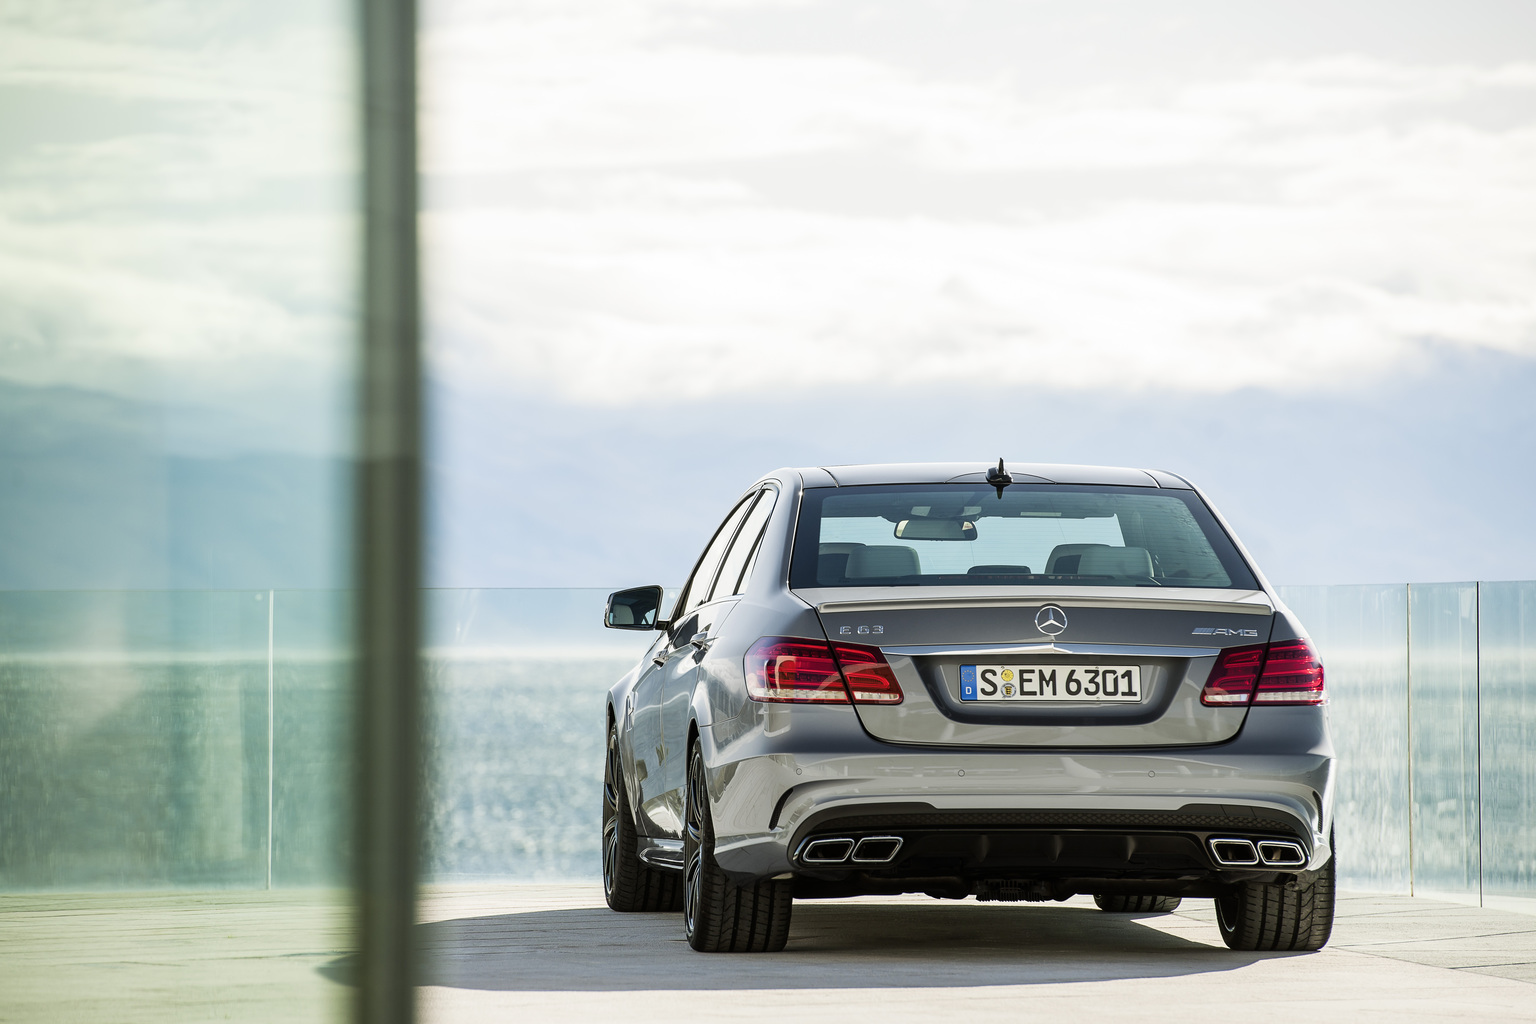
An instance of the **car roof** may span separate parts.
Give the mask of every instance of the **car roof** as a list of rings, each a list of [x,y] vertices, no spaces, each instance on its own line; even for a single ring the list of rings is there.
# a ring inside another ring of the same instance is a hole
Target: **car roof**
[[[796,469],[807,486],[853,486],[883,484],[924,484],[956,482],[985,482],[988,471],[997,468],[995,463],[963,462],[907,463],[828,466]],[[1119,467],[1025,463],[1005,463],[1005,470],[1019,483],[1089,484],[1193,489],[1191,484],[1180,476],[1165,471]]]

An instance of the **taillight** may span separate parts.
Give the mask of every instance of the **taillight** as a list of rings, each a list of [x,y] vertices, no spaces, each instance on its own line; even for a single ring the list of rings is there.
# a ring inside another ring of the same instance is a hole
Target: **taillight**
[[[1269,644],[1224,649],[1218,656],[1205,685],[1201,698],[1207,706],[1244,706],[1255,703],[1274,704],[1311,705],[1325,703],[1323,665],[1308,640],[1300,639]]]
[[[853,701],[892,704],[901,702],[903,695],[891,669],[878,648],[847,644],[834,647],[826,642],[800,638],[766,637],[754,644],[743,659],[748,693],[753,700],[767,702],[849,703],[851,693]]]
[[[1322,704],[1327,700],[1324,691],[1324,670],[1318,655],[1307,640],[1302,639],[1269,644],[1265,665],[1254,696],[1254,704]]]
[[[1265,644],[1224,649],[1218,656],[1202,692],[1202,703],[1213,706],[1246,705],[1250,703],[1255,685],[1263,668]]]
[[[745,655],[745,670],[748,693],[753,700],[780,702],[848,702],[847,691],[828,643],[811,640],[771,637],[759,640]]]
[[[892,669],[879,648],[861,645],[839,644],[834,647],[835,656],[842,671],[849,692],[855,702],[896,704],[903,700],[903,694]]]

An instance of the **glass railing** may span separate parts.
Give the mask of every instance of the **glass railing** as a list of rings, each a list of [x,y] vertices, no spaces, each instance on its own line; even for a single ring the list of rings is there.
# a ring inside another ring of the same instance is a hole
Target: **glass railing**
[[[351,775],[347,595],[335,591],[0,592],[0,891],[185,888],[260,889],[344,884],[350,836],[342,810]],[[429,723],[426,730],[425,873],[428,880],[593,878],[598,870],[603,695],[643,651],[650,637],[600,627],[605,590],[437,590],[428,595],[424,658]]]
[[[1536,582],[1453,583],[1281,588],[1282,597],[1301,619],[1318,646],[1326,666],[1333,738],[1340,758],[1336,813],[1342,887],[1413,893],[1530,911],[1536,890],[1536,682]]]
[[[601,782],[604,748],[603,695],[645,651],[654,634],[605,629],[601,624],[606,590],[436,590],[429,594],[424,676],[429,720],[426,742],[426,837],[424,871],[427,880],[446,881],[510,878],[531,880],[596,879],[600,874]]]
[[[1336,830],[1339,847],[1349,855],[1340,857],[1341,885],[1378,891],[1407,892],[1411,883],[1408,859],[1410,847],[1410,779],[1406,586],[1366,586],[1282,587],[1282,597],[1302,621],[1323,659],[1330,705],[1329,724],[1335,747],[1340,753],[1335,793]]]
[[[340,592],[231,591],[0,592],[0,860],[0,888],[8,890],[186,887],[243,889],[345,883],[347,831],[344,813],[350,781],[350,681],[345,642],[350,633],[346,595]]]
[[[334,810],[345,805],[347,717],[346,600],[334,591],[0,593],[0,889],[297,888],[339,883],[347,838]],[[1536,894],[1536,626],[1536,582],[1282,588],[1324,656],[1340,770],[1336,807],[1342,883],[1346,888],[1422,893],[1507,905]],[[426,742],[425,875],[428,881],[595,879],[598,875],[603,695],[643,652],[649,636],[600,628],[604,589],[487,589],[430,591],[424,655],[429,713]]]

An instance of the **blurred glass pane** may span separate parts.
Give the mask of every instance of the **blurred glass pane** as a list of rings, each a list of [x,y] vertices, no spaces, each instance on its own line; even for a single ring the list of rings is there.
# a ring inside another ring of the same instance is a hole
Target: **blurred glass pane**
[[[357,343],[357,172],[354,4],[340,0],[158,0],[154,3],[17,1],[0,5],[0,280],[6,289],[0,326],[0,732],[0,963],[0,1018],[8,1020],[321,1020],[343,1012],[348,989],[320,970],[349,946],[345,840],[349,786],[347,663],[352,399]]]
[[[501,879],[529,881],[599,880],[604,696],[641,656],[657,634],[605,629],[601,623],[607,590],[587,589],[432,590],[428,604],[426,679],[431,728],[427,729],[427,852],[423,878],[438,882]]]
[[[1329,722],[1339,761],[1335,805],[1340,887],[1406,893],[1410,889],[1407,613],[1407,585],[1280,587],[1281,598],[1300,618],[1323,658],[1330,703]]]
[[[280,591],[274,592],[273,677],[274,702],[272,875],[274,886],[344,885],[346,861],[342,854],[351,842],[345,807],[352,781],[348,748],[351,738],[351,653],[346,642],[350,635],[352,601],[346,592]]]
[[[0,594],[0,730],[0,773],[8,790],[0,820],[0,889],[154,888],[167,885],[265,888],[267,836],[267,592],[10,592]]]
[[[1479,584],[1480,626],[1479,651],[1481,670],[1481,754],[1483,885],[1485,905],[1498,905],[1500,898],[1536,899],[1536,784],[1536,668],[1536,582],[1493,582]]]
[[[1412,764],[1413,892],[1475,898],[1480,894],[1479,862],[1477,585],[1472,583],[1415,584],[1410,587],[1410,640],[1409,657]]]

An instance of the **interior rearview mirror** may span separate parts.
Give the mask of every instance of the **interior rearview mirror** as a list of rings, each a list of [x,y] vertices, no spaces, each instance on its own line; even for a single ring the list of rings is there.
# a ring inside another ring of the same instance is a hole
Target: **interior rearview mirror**
[[[894,536],[899,539],[949,541],[974,541],[977,536],[976,525],[972,522],[953,519],[929,519],[915,518],[900,521],[895,527]]]
[[[665,628],[666,624],[658,619],[660,606],[663,598],[663,588],[659,586],[647,586],[623,590],[609,595],[605,611],[604,625],[609,628],[635,630],[650,630]]]

